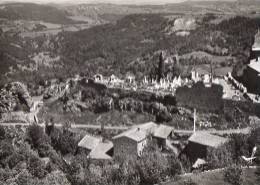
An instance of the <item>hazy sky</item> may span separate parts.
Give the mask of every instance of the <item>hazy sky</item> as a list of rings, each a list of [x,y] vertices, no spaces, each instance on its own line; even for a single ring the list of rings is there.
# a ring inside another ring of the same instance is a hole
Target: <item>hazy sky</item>
[[[1,3],[8,1],[22,2],[26,2],[43,3],[106,3],[123,4],[158,4],[173,3],[177,3],[185,1],[186,0],[0,0]],[[228,1],[235,1],[233,0],[225,0]],[[211,0],[207,0],[209,1]]]

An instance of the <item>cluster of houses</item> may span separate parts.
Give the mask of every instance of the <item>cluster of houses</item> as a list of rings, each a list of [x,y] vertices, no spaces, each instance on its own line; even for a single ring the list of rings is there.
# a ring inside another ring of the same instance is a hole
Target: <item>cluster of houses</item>
[[[111,141],[101,138],[103,137],[99,137],[87,135],[78,143],[78,147],[85,149],[89,152],[88,156],[93,159],[102,160],[112,159],[113,157],[120,156],[129,156],[127,155],[141,156],[144,149],[150,138],[156,141],[161,150],[172,149],[174,150],[174,147],[171,146],[169,140],[172,134],[173,128],[165,125],[159,125],[153,122],[149,122],[147,123],[141,124],[133,127],[113,137]]]
[[[173,128],[167,125],[157,124],[153,122],[150,122],[138,125],[137,125],[113,137],[111,141],[102,139],[103,138],[90,135],[86,135],[78,144],[79,149],[83,150],[88,152],[88,158],[95,160],[111,160],[116,157],[137,156],[141,156],[145,148],[150,140],[156,143],[162,153],[166,154],[173,153],[177,156],[180,156],[184,154],[189,158],[192,163],[194,168],[198,167],[206,163],[207,152],[209,147],[213,148],[217,148],[226,142],[227,138],[222,137],[211,134],[204,131],[194,131],[192,135],[188,138],[188,144],[182,149],[178,148],[174,143],[174,139],[175,133]]]

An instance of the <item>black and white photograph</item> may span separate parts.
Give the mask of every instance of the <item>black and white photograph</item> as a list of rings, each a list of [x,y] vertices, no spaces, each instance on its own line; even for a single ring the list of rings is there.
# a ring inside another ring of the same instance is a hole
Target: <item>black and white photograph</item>
[[[260,185],[260,0],[0,0],[0,185]]]

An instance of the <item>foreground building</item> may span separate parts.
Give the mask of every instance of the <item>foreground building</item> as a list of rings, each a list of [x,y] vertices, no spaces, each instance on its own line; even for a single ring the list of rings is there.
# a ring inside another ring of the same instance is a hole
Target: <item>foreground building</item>
[[[207,157],[207,152],[209,148],[217,148],[219,147],[228,141],[228,139],[226,138],[204,132],[195,132],[189,137],[187,146],[185,148],[183,152],[185,154],[186,154],[192,163],[196,163],[198,159],[201,160],[201,159],[205,160]]]
[[[149,140],[154,140],[158,145],[161,150],[166,149],[166,148],[171,150],[172,148],[169,141],[173,131],[173,128],[165,125],[158,125],[153,122],[149,122],[134,127],[131,129],[118,135],[113,138],[114,150],[114,156],[121,156],[134,155],[141,156],[145,147],[147,144]]]
[[[120,134],[113,137],[111,141],[105,140],[105,141],[101,138],[95,137],[90,135],[86,135],[78,144],[79,150],[85,150],[88,154],[89,158],[99,160],[110,160],[111,158],[120,156],[123,157],[131,155],[132,156],[141,156],[145,147],[147,146],[148,142],[152,140],[157,143],[159,148],[163,151],[168,151],[176,153],[176,149],[171,144],[170,140],[173,132],[173,128],[169,126],[163,125],[159,125],[153,122],[149,122],[143,124],[137,125],[126,131]]]
[[[146,145],[147,145],[149,138],[154,131],[154,130],[157,126],[158,125],[152,122],[148,122],[148,123],[143,124],[135,127],[114,137],[113,136],[114,150],[114,156],[120,156],[135,155],[139,156],[142,155],[143,150]]]

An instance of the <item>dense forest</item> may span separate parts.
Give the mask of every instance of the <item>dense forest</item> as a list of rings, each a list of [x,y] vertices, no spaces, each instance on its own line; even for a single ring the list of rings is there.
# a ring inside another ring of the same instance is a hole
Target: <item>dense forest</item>
[[[126,16],[119,20],[114,24],[107,24],[76,32],[63,32],[55,36],[44,36],[33,38],[23,38],[5,33],[1,33],[0,41],[3,46],[0,50],[1,63],[0,61],[2,79],[9,81],[20,79],[25,82],[38,82],[42,79],[59,78],[65,78],[79,74],[85,75],[90,77],[96,73],[101,73],[104,75],[110,75],[113,73],[121,78],[128,72],[132,72],[139,80],[145,76],[155,76],[160,50],[166,51],[168,57],[172,58],[173,63],[168,63],[165,70],[166,76],[169,72],[174,75],[184,74],[183,71],[187,70],[187,65],[210,64],[210,60],[203,58],[192,58],[189,60],[180,59],[179,64],[175,55],[181,56],[196,51],[203,51],[213,56],[230,56],[236,59],[226,62],[222,62],[221,67],[228,66],[234,67],[234,75],[241,75],[241,69],[248,60],[253,39],[259,25],[259,20],[255,18],[250,18],[237,16],[233,18],[225,19],[218,24],[210,22],[218,18],[211,14],[195,17],[197,26],[195,30],[191,30],[189,35],[185,36],[179,36],[174,33],[170,34],[166,34],[165,29],[174,26],[174,21],[166,19],[164,14],[134,14]],[[48,55],[55,57],[59,56],[61,60],[51,66],[39,65],[37,71],[34,69],[35,63],[29,56],[37,55],[42,52],[48,52]],[[21,47],[18,48],[10,44],[11,42]],[[15,73],[10,72],[11,68]],[[4,75],[8,72],[8,76]]]

